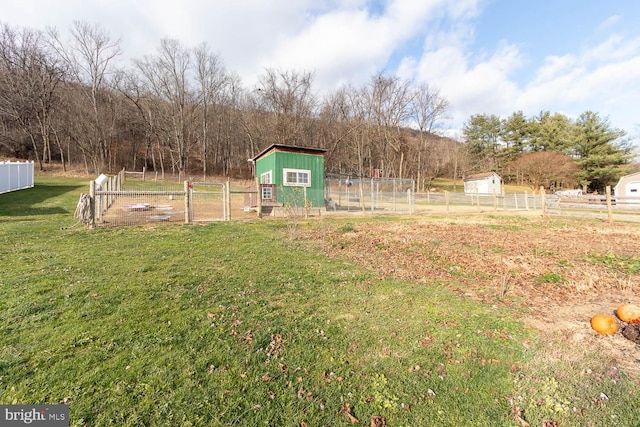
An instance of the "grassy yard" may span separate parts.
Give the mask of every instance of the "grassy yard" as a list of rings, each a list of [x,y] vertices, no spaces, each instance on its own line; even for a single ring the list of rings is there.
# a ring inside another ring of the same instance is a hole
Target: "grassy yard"
[[[505,309],[470,301],[439,280],[403,280],[380,277],[367,268],[322,253],[312,241],[292,240],[285,220],[199,225],[166,225],[89,230],[79,226],[69,229],[80,193],[87,189],[87,179],[40,177],[33,189],[0,195],[0,404],[70,404],[71,426],[328,426],[369,425],[376,416],[384,418],[388,426],[526,426],[513,412],[517,405],[534,427],[549,419],[565,421],[559,425],[640,426],[638,385],[621,372],[617,381],[592,382],[579,376],[576,366],[545,365],[537,352],[537,337]],[[607,398],[575,411],[565,401],[576,392],[604,393]],[[346,219],[301,222],[299,226],[349,231]],[[594,355],[590,370],[599,372],[601,359]],[[528,382],[530,369],[542,374]],[[572,374],[558,378],[557,368]]]

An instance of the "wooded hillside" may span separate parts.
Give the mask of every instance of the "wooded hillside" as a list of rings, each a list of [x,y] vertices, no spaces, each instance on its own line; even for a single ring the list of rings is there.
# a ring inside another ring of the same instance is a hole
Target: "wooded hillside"
[[[87,173],[114,172],[124,167],[129,170],[149,169],[159,172],[247,177],[251,174],[247,160],[273,143],[325,148],[327,172],[369,177],[373,172],[386,176],[416,179],[418,191],[428,188],[432,179],[443,176],[457,178],[476,172],[497,171],[507,179],[535,185],[563,184],[599,187],[619,179],[630,159],[630,148],[619,139],[624,135],[594,113],[587,112],[577,121],[543,112],[539,117],[527,118],[520,112],[506,119],[484,114],[472,116],[464,129],[465,141],[457,141],[438,135],[449,113],[449,103],[437,89],[378,72],[360,87],[350,83],[320,97],[314,89],[312,72],[266,69],[254,87],[245,87],[238,75],[225,67],[224,60],[204,43],[192,49],[173,39],[161,39],[157,50],[122,67],[120,43],[101,28],[78,21],[65,38],[54,29],[44,31],[0,25],[0,156],[37,161],[39,169],[51,161],[83,165]],[[532,162],[520,157],[543,150],[566,156],[562,175],[536,172],[535,183],[529,172]]]

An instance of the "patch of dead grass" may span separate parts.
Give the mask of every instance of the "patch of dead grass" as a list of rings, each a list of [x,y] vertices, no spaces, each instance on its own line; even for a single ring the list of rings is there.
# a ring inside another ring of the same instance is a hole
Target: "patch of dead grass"
[[[321,231],[306,228],[303,233],[308,238],[323,242],[324,249],[329,255],[342,257],[375,270],[380,276],[423,281],[427,284],[437,281],[447,284],[457,292],[489,304],[506,305],[529,326],[539,330],[542,341],[555,339],[558,334],[566,335],[573,348],[579,345],[582,356],[590,351],[604,351],[628,371],[640,374],[640,348],[620,335],[605,337],[596,334],[590,327],[590,318],[598,312],[612,313],[621,302],[638,301],[638,275],[628,274],[614,265],[593,262],[587,258],[594,253],[636,257],[640,252],[640,228],[634,225],[585,222],[566,218],[550,219],[532,216],[525,218],[494,215],[464,215],[439,218],[417,218],[405,220],[357,222],[354,232],[346,233],[323,226]]]

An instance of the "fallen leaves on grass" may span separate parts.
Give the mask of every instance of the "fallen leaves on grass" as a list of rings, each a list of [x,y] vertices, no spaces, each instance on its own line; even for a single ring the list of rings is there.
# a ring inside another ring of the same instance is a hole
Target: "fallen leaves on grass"
[[[579,221],[563,228],[549,226],[545,221],[540,228],[533,220],[530,225],[513,230],[498,220],[484,218],[475,223],[441,223],[430,221],[415,221],[391,223],[363,223],[358,233],[347,235],[324,229],[316,234],[311,230],[306,231],[308,238],[328,242],[339,238],[346,241],[343,249],[327,244],[326,251],[368,266],[374,266],[381,276],[412,279],[446,280],[455,279],[463,293],[492,302],[501,292],[505,305],[512,296],[527,298],[529,306],[547,308],[551,305],[565,305],[582,296],[583,291],[606,294],[612,290],[620,288],[620,279],[628,277],[628,273],[612,270],[607,263],[595,263],[585,256],[585,247],[594,252],[607,252],[614,246],[618,257],[637,253],[640,249],[637,239],[638,231],[623,226],[597,230]],[[536,277],[561,277],[564,283],[535,283]],[[578,289],[578,284],[591,283],[588,289]],[[503,289],[505,277],[509,282],[508,290]]]
[[[515,420],[519,422],[521,425],[521,427],[530,427],[530,425],[527,421],[522,418],[522,415],[523,411],[517,406],[512,407],[512,412]]]
[[[359,224],[357,233],[343,233],[337,228],[324,227],[319,230],[311,228],[299,231],[301,236],[313,241],[324,242],[323,248],[326,253],[374,269],[379,277],[415,280],[425,283],[447,283],[455,293],[495,306],[505,306],[522,315],[528,325],[545,332],[569,329],[576,331],[584,321],[584,316],[607,301],[616,302],[637,290],[638,269],[618,268],[612,261],[624,260],[625,266],[635,265],[640,248],[640,229],[634,225],[595,226],[589,222],[564,219],[560,222],[547,219],[522,218],[466,217],[449,216],[446,221],[426,219],[388,222],[370,221]],[[608,348],[611,354],[628,361],[629,350],[620,346]],[[428,333],[417,340],[425,348],[434,344]],[[640,341],[640,328],[636,334],[634,330],[626,330],[633,343]],[[508,333],[490,330],[488,336],[511,339]],[[551,283],[536,281],[540,277],[564,279]],[[637,370],[637,366],[628,362],[623,368]],[[527,310],[520,310],[523,300]],[[594,256],[589,254],[612,254],[605,256]]]
[[[342,404],[342,411],[345,416],[354,424],[360,423],[359,422],[359,421],[353,414],[353,409],[351,404],[346,402]]]
[[[272,357],[277,357],[284,349],[284,345],[282,335],[278,334],[274,334],[276,335],[272,335],[271,340],[267,348],[267,356]]]

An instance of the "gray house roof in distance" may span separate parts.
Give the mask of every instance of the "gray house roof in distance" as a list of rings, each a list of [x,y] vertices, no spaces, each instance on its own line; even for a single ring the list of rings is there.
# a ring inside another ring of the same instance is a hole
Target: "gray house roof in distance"
[[[249,160],[254,162],[268,154],[275,151],[299,153],[303,154],[324,155],[327,150],[319,148],[303,147],[290,145],[280,144],[272,144],[261,152]]]
[[[494,172],[486,172],[488,173],[483,173],[475,174],[467,176],[464,180],[465,181],[483,180],[494,175],[499,178],[501,177],[496,173]]]

